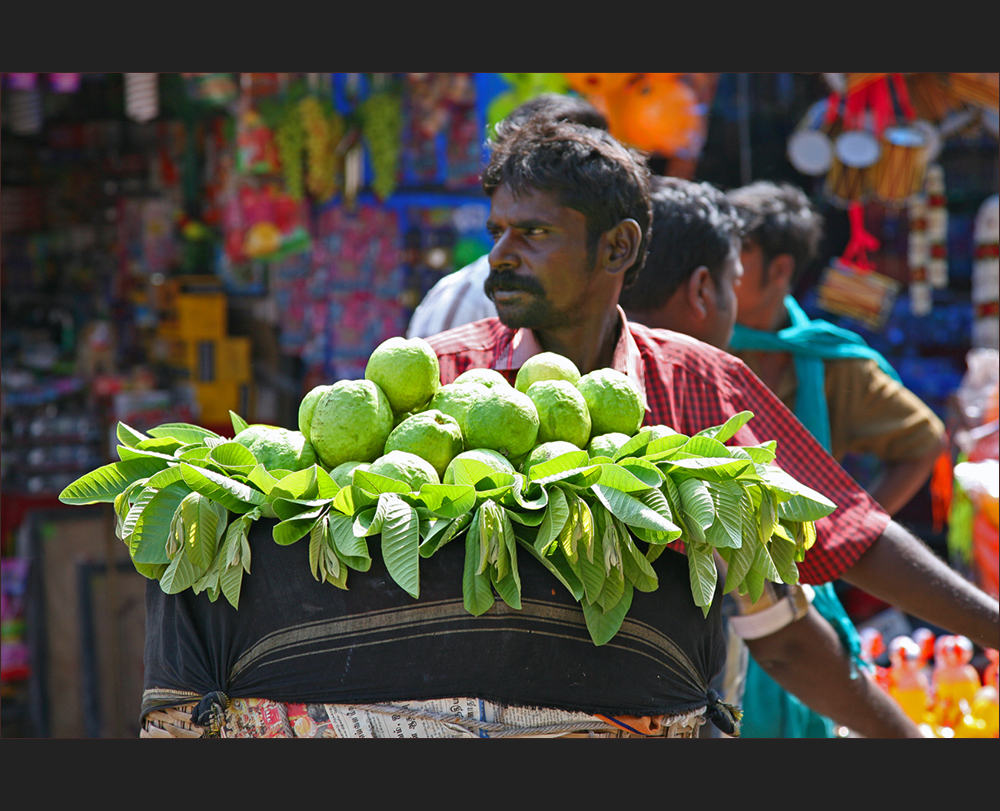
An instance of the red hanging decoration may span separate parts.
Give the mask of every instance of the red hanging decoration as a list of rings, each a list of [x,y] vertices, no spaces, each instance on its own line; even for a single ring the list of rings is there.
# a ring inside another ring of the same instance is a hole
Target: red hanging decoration
[[[873,271],[875,266],[868,258],[867,251],[877,249],[880,244],[876,237],[864,228],[864,211],[862,205],[858,203],[851,203],[848,208],[848,213],[851,230],[850,238],[844,252],[840,258],[842,263],[862,271]]]

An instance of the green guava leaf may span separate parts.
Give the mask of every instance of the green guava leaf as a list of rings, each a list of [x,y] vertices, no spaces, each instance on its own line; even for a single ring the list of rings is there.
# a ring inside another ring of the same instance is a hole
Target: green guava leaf
[[[231,410],[229,412],[231,419],[232,426],[234,431],[234,435],[238,434],[242,431],[249,427],[248,423],[240,416]]]
[[[121,444],[129,447],[133,447],[140,442],[149,438],[144,434],[119,421],[116,430],[116,436]]]
[[[588,631],[594,644],[600,646],[610,641],[618,632],[631,605],[634,590],[629,582],[624,585],[622,599],[609,611],[605,611],[599,606],[585,603],[581,604]]]
[[[466,612],[479,617],[494,605],[494,596],[489,575],[478,573],[480,558],[480,542],[478,530],[478,521],[473,520],[470,525],[466,538],[465,559],[463,573],[463,601]]]
[[[693,597],[696,605],[702,608],[705,616],[707,616],[713,600],[718,579],[718,571],[710,549],[697,543],[690,543],[686,545],[689,568],[689,578]]]
[[[150,451],[163,454],[169,456],[173,456],[176,450],[185,444],[174,438],[170,437],[150,437],[142,440],[133,445],[127,446],[136,451]]]
[[[720,482],[706,482],[705,485],[711,495],[715,505],[716,517],[711,526],[706,529],[706,540],[712,547],[739,547],[742,543],[742,529],[743,519],[742,506],[743,490],[739,483],[733,480]]]
[[[191,488],[181,481],[158,491],[143,507],[135,517],[132,531],[129,536],[130,553],[134,561],[141,563],[161,564],[171,562],[166,553],[166,545],[173,519],[183,498],[191,492]]]
[[[474,487],[469,485],[425,484],[420,488],[418,502],[435,515],[447,519],[454,519],[465,513],[470,512],[476,505],[476,492]]]
[[[639,498],[611,487],[598,483],[591,487],[591,491],[595,494],[603,505],[615,516],[624,522],[627,526],[647,529],[659,532],[671,533],[680,530],[677,526]]]
[[[677,480],[684,478],[695,478],[714,481],[726,481],[737,477],[754,476],[754,465],[746,460],[716,457],[696,457],[684,458],[672,457],[657,463],[661,471]]]
[[[754,415],[751,411],[744,410],[728,418],[724,424],[717,426],[710,427],[698,432],[694,437],[708,437],[723,443],[734,436]]]
[[[357,536],[354,532],[354,523],[352,517],[338,513],[331,510],[328,514],[328,521],[336,551],[341,560],[349,567],[357,571],[366,572],[371,568],[371,559],[366,538]]]
[[[774,566],[780,577],[781,581],[787,584],[798,583],[799,575],[795,560],[796,545],[794,540],[788,540],[776,533],[771,538],[768,548]]]
[[[472,521],[472,512],[467,512],[453,519],[442,519],[436,523],[428,536],[424,538],[419,547],[419,552],[422,557],[430,557],[440,548],[458,536]]]
[[[416,511],[396,494],[384,492],[379,499],[379,509],[384,514],[381,530],[381,548],[384,561],[389,574],[400,587],[414,598],[419,598],[419,521]]]
[[[167,462],[160,459],[140,458],[106,464],[86,474],[68,485],[59,495],[60,502],[72,505],[81,505],[97,503],[113,503],[116,496],[138,479],[146,478],[167,467]]]
[[[636,494],[660,485],[662,477],[657,474],[655,486],[647,480],[649,473],[645,470],[640,471],[645,478],[640,478],[628,467],[619,462],[610,464],[600,465],[601,471],[600,484],[625,493]]]
[[[321,507],[297,514],[293,517],[280,521],[274,526],[272,533],[274,541],[281,545],[289,545],[298,541],[311,531],[316,522],[327,512],[329,506],[324,503]]]
[[[215,557],[219,542],[225,530],[228,516],[220,505],[196,492],[192,492],[184,497],[177,508],[181,513],[185,533],[183,539],[186,553],[195,567],[207,570]]]
[[[182,463],[181,468],[184,481],[192,489],[218,502],[233,512],[241,514],[247,512],[254,507],[266,504],[267,498],[262,493],[237,480],[211,470],[197,467],[187,463]]]
[[[295,499],[316,499],[319,495],[319,488],[316,470],[322,470],[316,464],[302,470],[292,472],[280,478],[268,494],[268,500],[273,501],[278,498]]]
[[[196,425],[180,422],[163,424],[148,430],[147,434],[152,437],[172,437],[185,443],[194,443],[203,442],[207,438],[222,439],[219,435],[212,431]]]
[[[225,441],[211,448],[207,457],[227,470],[236,470],[243,473],[248,474],[256,467],[258,463],[252,452],[242,444],[234,441]]]

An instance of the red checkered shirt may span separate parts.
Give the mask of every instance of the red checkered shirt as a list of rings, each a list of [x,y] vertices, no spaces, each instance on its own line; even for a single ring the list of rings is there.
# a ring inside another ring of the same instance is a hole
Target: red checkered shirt
[[[629,323],[619,308],[623,326],[611,366],[629,376],[643,392],[647,407],[644,425],[664,424],[688,436],[726,421],[729,417],[747,409],[755,415],[728,443],[734,445],[754,445],[776,439],[777,463],[795,479],[829,497],[839,508],[816,524],[817,542],[799,565],[800,579],[814,586],[841,577],[883,532],[891,518],[831,457],[800,422],[740,360],[727,353],[682,334]],[[512,384],[523,361],[542,350],[531,330],[511,330],[494,317],[443,332],[427,339],[439,357],[442,384],[447,384],[469,368],[491,368],[501,372]]]

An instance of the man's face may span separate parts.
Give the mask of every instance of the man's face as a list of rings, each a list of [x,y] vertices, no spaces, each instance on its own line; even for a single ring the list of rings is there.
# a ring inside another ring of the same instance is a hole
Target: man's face
[[[738,298],[747,284],[745,270],[741,261],[740,244],[738,240],[734,240],[729,253],[724,263],[719,282],[715,286],[715,293],[714,297],[715,311],[708,320],[706,335],[700,339],[724,350],[729,344],[737,318]]]
[[[618,292],[606,292],[601,288],[609,284],[610,274],[594,273],[594,263],[588,258],[586,218],[581,212],[562,206],[552,192],[528,191],[516,199],[505,185],[493,192],[487,228],[495,243],[489,254],[490,272],[484,286],[487,295],[494,301],[500,320],[510,328],[550,329],[576,324],[589,304],[599,301],[602,305]]]
[[[764,254],[762,248],[750,238],[743,238],[740,256],[743,269],[743,279],[737,296],[740,313],[746,313],[758,308],[767,280]]]

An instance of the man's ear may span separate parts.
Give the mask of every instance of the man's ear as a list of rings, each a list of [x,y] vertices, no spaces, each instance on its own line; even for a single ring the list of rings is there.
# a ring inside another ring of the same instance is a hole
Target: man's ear
[[[641,229],[636,220],[628,218],[620,221],[617,225],[605,232],[603,236],[604,248],[604,258],[606,269],[611,273],[618,273],[623,272],[632,266],[636,261],[642,237]]]
[[[790,289],[795,269],[795,261],[792,255],[788,253],[777,254],[768,264],[766,276],[767,284],[778,283]]]
[[[707,266],[699,266],[688,278],[685,288],[687,302],[692,318],[698,321],[703,321],[711,316],[711,307],[714,302],[712,297],[715,291],[714,284]]]

